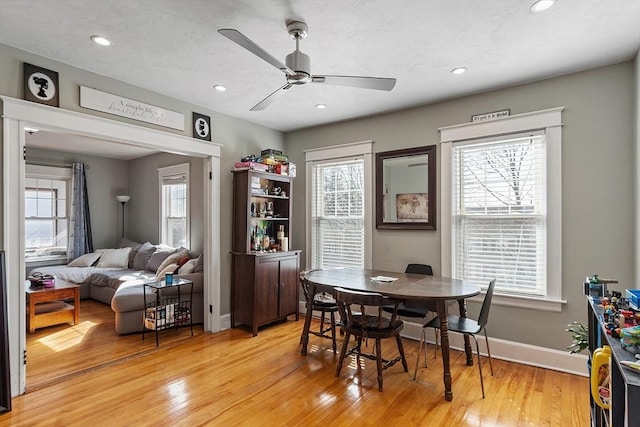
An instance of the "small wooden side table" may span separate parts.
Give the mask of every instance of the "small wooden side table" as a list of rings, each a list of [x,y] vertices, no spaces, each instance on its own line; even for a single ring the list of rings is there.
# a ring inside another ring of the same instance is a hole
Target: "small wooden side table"
[[[28,311],[27,326],[30,333],[34,333],[36,328],[38,328],[65,323],[79,324],[79,309],[80,305],[79,290],[79,286],[71,284],[58,284],[52,288],[35,288],[30,286],[30,282],[26,280],[26,294],[28,302]],[[42,303],[69,299],[73,298],[73,304],[65,303],[63,307],[57,310],[36,314],[36,305]]]

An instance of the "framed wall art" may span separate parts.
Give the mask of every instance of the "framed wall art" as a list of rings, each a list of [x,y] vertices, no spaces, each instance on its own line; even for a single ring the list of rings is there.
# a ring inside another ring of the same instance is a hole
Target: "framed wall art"
[[[210,117],[194,112],[193,113],[193,138],[209,141],[211,141],[211,132]]]
[[[381,229],[415,229],[436,230],[436,145],[404,149],[376,153],[376,228]]]
[[[45,69],[28,63],[23,63],[24,89],[24,99],[30,101],[57,107],[59,107],[59,96],[58,73],[54,71]]]

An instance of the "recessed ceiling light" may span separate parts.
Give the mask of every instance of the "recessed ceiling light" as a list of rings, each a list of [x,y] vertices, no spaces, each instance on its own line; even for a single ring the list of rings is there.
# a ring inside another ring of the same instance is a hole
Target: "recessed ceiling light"
[[[451,73],[455,75],[459,75],[464,73],[468,70],[467,69],[466,67],[458,67],[451,70]]]
[[[106,39],[105,37],[99,36],[92,36],[91,39],[92,40],[97,44],[101,45],[102,46],[107,46],[111,45],[111,44],[110,40]]]
[[[536,12],[541,12],[548,9],[553,6],[556,0],[539,0],[532,4],[531,9],[533,12],[538,13]]]
[[[213,88],[218,91],[223,92],[227,90],[227,88],[225,86],[221,85],[214,85]]]
[[[327,105],[325,104],[316,104],[316,108],[321,109],[326,109],[327,107]]]
[[[24,127],[25,132],[29,133],[31,136],[34,133],[39,131],[39,129],[30,127]]]

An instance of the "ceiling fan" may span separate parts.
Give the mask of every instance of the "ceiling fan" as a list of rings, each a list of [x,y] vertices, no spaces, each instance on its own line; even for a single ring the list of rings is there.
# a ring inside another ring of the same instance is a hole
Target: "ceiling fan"
[[[306,37],[308,27],[304,22],[294,21],[287,24],[288,33],[296,42],[296,49],[286,57],[286,66],[236,29],[219,29],[218,32],[280,70],[286,74],[286,83],[250,109],[252,111],[264,110],[269,105],[280,95],[295,86],[310,83],[320,83],[389,91],[396,85],[396,78],[388,78],[353,76],[327,75],[312,75],[310,71],[310,57],[299,50],[299,41]]]

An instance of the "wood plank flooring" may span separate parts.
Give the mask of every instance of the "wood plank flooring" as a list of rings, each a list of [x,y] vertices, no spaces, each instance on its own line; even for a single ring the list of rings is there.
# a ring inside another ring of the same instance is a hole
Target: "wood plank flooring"
[[[163,335],[157,352],[152,339],[146,344],[154,350],[72,374],[13,399],[13,411],[0,416],[0,426],[136,426],[159,425],[195,426],[375,426],[589,426],[589,384],[586,378],[494,359],[495,376],[490,376],[488,362],[484,364],[486,399],[482,399],[477,366],[467,367],[463,353],[453,351],[451,358],[454,401],[449,403],[443,399],[441,356],[433,360],[433,347],[429,346],[428,368],[419,368],[417,381],[411,381],[418,343],[404,339],[410,373],[404,373],[400,363],[384,372],[384,392],[377,391],[376,363],[362,358],[359,367],[354,359],[346,362],[340,377],[335,377],[336,355],[330,350],[330,340],[311,336],[308,356],[300,356],[299,341],[303,319],[261,328],[258,337],[252,337],[248,329],[237,328],[213,334],[199,333],[194,338],[170,340]],[[396,351],[394,340],[383,344],[383,354],[393,355]]]

